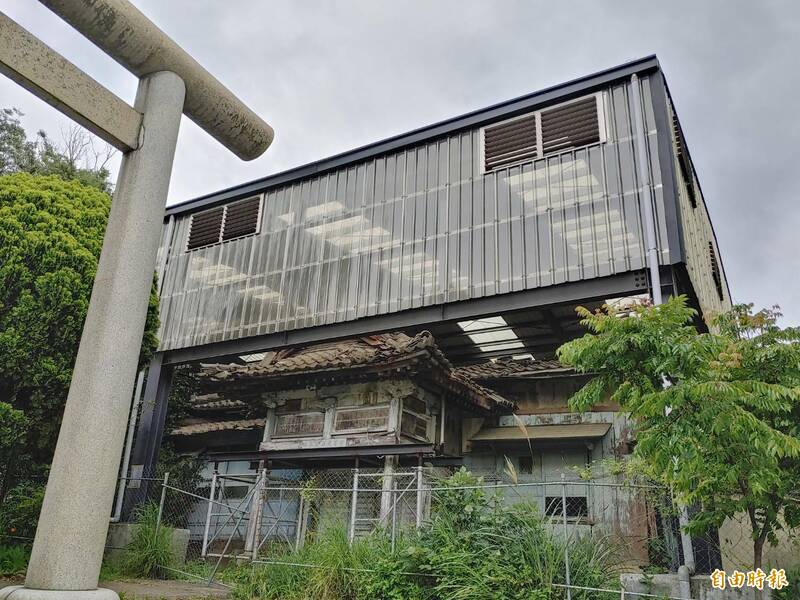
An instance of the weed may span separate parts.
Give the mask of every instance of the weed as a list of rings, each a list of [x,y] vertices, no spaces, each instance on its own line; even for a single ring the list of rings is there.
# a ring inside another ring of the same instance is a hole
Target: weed
[[[471,488],[480,481],[463,469],[440,484],[431,520],[423,529],[401,532],[393,547],[384,532],[378,531],[349,545],[345,526],[326,527],[301,549],[273,555],[273,563],[235,568],[225,574],[226,582],[234,586],[233,598],[239,600],[254,598],[296,600],[469,600],[479,598],[496,598],[500,600],[554,600],[563,596],[563,590],[552,584],[564,584],[564,554],[568,548],[573,585],[590,587],[610,587],[617,578],[615,547],[606,540],[594,537],[564,539],[552,533],[552,524],[542,516],[537,506],[528,503],[507,508],[480,489]],[[574,591],[574,600],[595,598],[590,592]]]
[[[147,503],[138,509],[135,520],[135,528],[131,542],[126,548],[120,564],[121,570],[126,576],[145,578],[163,576],[165,571],[159,567],[172,567],[174,562],[171,547],[170,533],[168,529],[158,524],[158,505],[154,503]]]
[[[16,577],[23,576],[26,572],[30,554],[30,548],[23,546],[16,545],[14,546],[0,546],[0,577]]]

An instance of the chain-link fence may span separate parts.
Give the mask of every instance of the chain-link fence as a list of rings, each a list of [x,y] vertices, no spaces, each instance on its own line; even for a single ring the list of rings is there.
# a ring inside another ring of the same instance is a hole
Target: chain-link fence
[[[312,544],[330,529],[342,529],[350,542],[379,531],[393,546],[400,537],[428,523],[437,510],[446,509],[446,497],[456,493],[478,492],[497,510],[520,505],[539,514],[545,527],[556,537],[571,539],[582,538],[600,540],[614,551],[618,571],[674,572],[684,560],[677,515],[667,490],[654,485],[565,478],[553,481],[523,481],[509,473],[478,473],[479,479],[468,485],[453,485],[448,468],[397,467],[389,473],[383,469],[262,470],[243,474],[216,474],[187,490],[163,481],[160,499],[164,525],[182,530],[187,539],[184,563],[203,563],[204,569],[187,568],[189,574],[212,582],[227,565],[244,563],[261,564],[279,563],[307,544]],[[710,535],[705,539],[693,539],[697,573],[707,573],[722,566],[717,535]],[[564,556],[565,582],[569,585],[569,556]]]
[[[218,582],[225,569],[245,563],[253,565],[290,564],[304,546],[315,544],[330,531],[342,531],[349,543],[379,535],[392,547],[425,528],[444,511],[468,511],[473,493],[478,495],[486,507],[499,512],[516,507],[537,515],[549,535],[561,540],[592,540],[612,551],[616,572],[673,573],[686,561],[680,533],[678,515],[667,489],[645,483],[620,483],[612,477],[585,481],[576,476],[565,476],[553,481],[526,481],[524,475],[506,472],[473,472],[467,480],[452,475],[455,469],[396,465],[391,468],[255,469],[246,473],[214,473],[211,478],[188,482],[173,476],[128,478],[120,483],[125,488],[124,501],[115,504],[112,520],[135,521],[137,506],[158,506],[158,526],[168,531],[175,560],[162,568],[162,576]],[[692,540],[697,573],[748,567],[752,561],[750,533],[746,523],[730,520],[717,532]],[[782,566],[800,553],[797,540],[788,536],[767,544],[765,564]],[[131,534],[124,525],[111,528],[107,551],[120,557]],[[564,543],[560,568],[564,570],[560,585],[582,588],[573,578],[569,544]],[[5,531],[0,544],[30,544],[33,535]],[[313,564],[301,563],[296,568],[316,568]]]

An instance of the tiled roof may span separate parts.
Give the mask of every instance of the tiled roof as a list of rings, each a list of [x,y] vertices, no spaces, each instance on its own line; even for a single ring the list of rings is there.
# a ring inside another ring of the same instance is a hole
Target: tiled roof
[[[222,398],[219,394],[211,394],[207,395],[196,395],[191,398],[192,409],[199,411],[227,411],[246,408],[247,404],[239,400],[234,400]]]
[[[427,376],[435,377],[437,382],[471,404],[489,412],[500,406],[509,409],[513,404],[495,392],[487,389],[455,370],[437,346],[431,333],[424,331],[412,337],[401,332],[395,332],[285,349],[266,353],[262,360],[245,364],[224,364],[204,365],[198,375],[200,386],[210,392],[216,391],[222,394],[234,384],[238,388],[256,382],[267,384],[272,380],[293,376],[329,373],[344,374],[370,368],[375,371],[394,371],[404,365],[414,365],[422,361],[428,363],[422,368],[415,368]],[[203,404],[209,408],[211,398],[208,394]]]
[[[254,419],[247,419],[197,423],[185,425],[176,428],[171,431],[172,436],[188,436],[219,431],[244,431],[263,428],[265,425],[265,418],[256,418]]]
[[[545,360],[522,359],[518,360],[507,360],[481,363],[458,368],[454,371],[459,375],[476,381],[509,378],[530,378],[561,374],[575,374],[574,370],[570,367],[563,365],[558,360]]]
[[[267,352],[262,360],[242,365],[233,364],[221,365],[204,365],[199,375],[201,380],[222,381],[234,379],[280,376],[297,372],[309,372],[344,369],[388,362],[409,357],[421,351],[432,351],[439,355],[438,359],[450,365],[437,349],[432,335],[426,331],[411,337],[403,333],[395,332],[375,335],[276,351]]]

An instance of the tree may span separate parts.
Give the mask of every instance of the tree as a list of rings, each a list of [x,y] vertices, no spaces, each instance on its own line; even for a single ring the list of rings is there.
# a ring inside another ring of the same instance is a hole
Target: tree
[[[54,143],[43,130],[39,130],[34,140],[29,140],[20,122],[23,115],[17,108],[0,109],[0,175],[17,172],[25,172],[43,175],[55,175],[66,180],[76,180],[105,192],[111,192],[110,172],[106,166],[117,151],[108,144],[97,146],[93,137],[81,127],[73,125],[61,130],[61,143]]]
[[[36,464],[48,464],[52,456],[93,283],[110,207],[110,197],[99,189],[53,176],[36,176],[24,173],[0,176],[0,400],[23,412],[28,424],[24,449]],[[156,347],[158,300],[154,290],[151,295],[140,363],[144,364]]]
[[[27,139],[26,133],[19,120],[22,114],[17,108],[5,108],[0,110],[0,175],[15,172],[24,171],[31,172],[35,169],[37,156],[36,144]]]
[[[12,464],[12,456],[18,452],[20,443],[24,440],[27,428],[27,421],[23,412],[15,409],[8,403],[0,402],[0,501],[5,497],[5,493],[8,488],[8,483],[11,478],[8,467]],[[0,528],[0,534],[2,534],[2,528]]]
[[[635,306],[626,313],[608,306],[594,313],[578,309],[590,333],[559,348],[559,360],[595,377],[569,400],[573,409],[582,411],[608,397],[630,413],[637,427],[635,453],[651,477],[672,487],[679,502],[699,508],[686,529],[697,534],[720,526],[724,520],[743,513],[748,516],[752,534],[754,568],[761,568],[765,541],[776,542],[776,532],[800,527],[800,328],[778,328],[776,308],[753,313],[751,305],[741,305],[712,321],[712,333],[699,333],[690,323],[696,313],[681,295],[659,306]]]

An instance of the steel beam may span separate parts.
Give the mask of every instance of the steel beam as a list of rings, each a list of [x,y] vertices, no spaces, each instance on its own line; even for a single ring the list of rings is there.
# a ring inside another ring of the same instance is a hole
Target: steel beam
[[[541,288],[445,304],[364,318],[356,320],[249,337],[185,348],[164,351],[164,364],[177,364],[207,360],[234,360],[239,356],[287,346],[292,346],[396,330],[420,329],[447,322],[453,322],[542,307],[584,302],[640,293],[647,290],[647,280],[643,271],[632,271],[611,276],[567,283]]]
[[[134,445],[130,460],[130,480],[139,491],[135,493],[125,495],[122,514],[126,519],[132,515],[136,506],[148,498],[149,481],[143,478],[155,477],[155,468],[163,435],[168,405],[168,399],[172,378],[172,368],[163,366],[161,354],[156,354],[151,361],[147,373],[147,378],[142,401],[142,411],[134,440]]]
[[[6,15],[0,11],[0,72],[75,121],[124,153],[139,148],[142,115],[73,64],[46,45]]]

